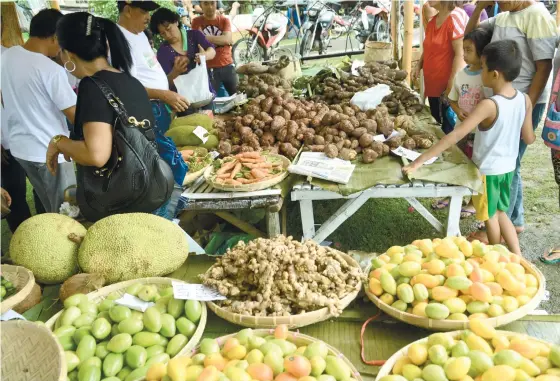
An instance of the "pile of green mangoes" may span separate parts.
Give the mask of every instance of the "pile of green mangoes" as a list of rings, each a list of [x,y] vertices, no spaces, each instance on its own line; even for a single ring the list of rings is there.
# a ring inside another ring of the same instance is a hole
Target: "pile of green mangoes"
[[[194,334],[202,314],[202,304],[198,301],[174,299],[172,286],[160,290],[154,285],[146,285],[137,282],[126,289],[126,293],[136,296],[142,300],[156,303],[143,313],[115,303],[123,295],[114,292],[98,304],[89,300],[85,294],[75,294],[64,300],[64,310],[55,323],[54,332],[65,351],[68,375],[67,379],[71,381],[134,381],[143,379],[150,366],[155,363],[165,363],[180,352]]]
[[[4,276],[0,276],[1,282],[0,294],[0,298],[4,299],[9,297],[16,293],[16,289],[13,284],[13,283],[7,280]]]

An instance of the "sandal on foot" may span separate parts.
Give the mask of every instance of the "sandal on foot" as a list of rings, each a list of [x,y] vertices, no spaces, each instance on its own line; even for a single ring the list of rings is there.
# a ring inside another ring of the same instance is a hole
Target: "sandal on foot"
[[[555,254],[560,254],[560,249],[552,249],[545,253],[539,257],[540,261],[546,264],[556,264],[560,263],[560,257],[554,259],[550,259],[546,258],[549,257]]]
[[[431,205],[432,209],[437,210],[441,210],[447,208],[449,205],[449,201],[446,199],[441,199],[436,201]]]

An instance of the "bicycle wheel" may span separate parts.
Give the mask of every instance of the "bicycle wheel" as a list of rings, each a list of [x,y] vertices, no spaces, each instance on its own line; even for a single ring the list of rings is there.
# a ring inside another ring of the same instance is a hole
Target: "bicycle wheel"
[[[312,34],[312,30],[306,30],[301,41],[300,48],[300,54],[303,58],[304,57],[310,54],[312,50],[314,37]]]
[[[265,60],[265,54],[264,50],[258,43],[252,48],[253,43],[254,39],[250,37],[244,37],[235,43],[232,48],[232,54],[234,62],[237,66],[245,64],[252,62],[261,62]]]

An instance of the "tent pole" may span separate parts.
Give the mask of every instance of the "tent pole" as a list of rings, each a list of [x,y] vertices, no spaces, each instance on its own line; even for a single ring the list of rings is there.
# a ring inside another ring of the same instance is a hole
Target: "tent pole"
[[[15,2],[1,2],[1,40],[2,46],[8,48],[14,46],[23,44],[23,40],[21,28],[19,24],[19,19],[17,14]]]
[[[404,33],[402,67],[403,70],[407,71],[408,75],[407,77],[407,81],[410,85],[411,76],[410,75],[412,67],[412,53],[414,22],[414,5],[412,1],[408,1],[404,0]]]
[[[399,0],[391,0],[390,20],[391,36],[393,47],[393,57],[394,61],[399,61],[399,24],[400,8],[399,4],[400,4]]]

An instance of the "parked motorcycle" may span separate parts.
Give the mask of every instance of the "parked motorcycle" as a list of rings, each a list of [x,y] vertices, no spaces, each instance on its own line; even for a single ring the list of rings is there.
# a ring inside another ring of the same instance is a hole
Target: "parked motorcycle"
[[[348,24],[341,17],[337,15],[336,11],[330,7],[326,1],[317,0],[309,5],[307,10],[305,11],[306,19],[299,32],[300,36],[302,36],[299,50],[302,57],[308,56],[313,50],[317,50],[321,54],[325,54],[330,44],[331,39],[338,37],[347,30]],[[337,28],[335,31],[335,25],[345,28]]]
[[[363,7],[359,3],[357,10],[360,16],[353,25],[356,37],[360,44],[360,49],[364,49],[365,43],[368,39],[372,41],[389,42],[391,38],[390,25],[389,20],[390,4],[387,6],[380,2],[376,2],[373,6],[367,6]]]
[[[253,25],[249,31],[249,35],[238,40],[232,47],[232,55],[236,65],[240,65],[252,62],[261,62],[275,59],[282,55],[280,46],[280,42],[286,34],[288,25],[288,19],[284,14],[273,5],[265,10],[263,7],[257,7],[253,12],[252,17]]]

